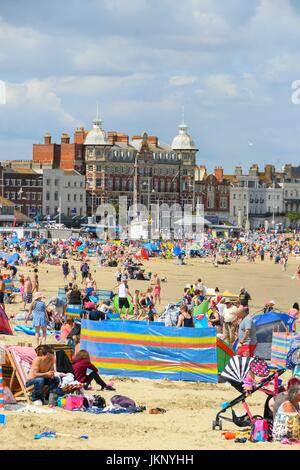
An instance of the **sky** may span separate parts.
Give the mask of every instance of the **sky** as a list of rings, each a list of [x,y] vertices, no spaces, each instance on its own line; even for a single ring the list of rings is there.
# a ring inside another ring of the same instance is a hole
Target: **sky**
[[[42,142],[44,133],[50,131],[53,141],[60,142],[61,133],[68,132],[72,138],[75,127],[91,128],[98,102],[105,131],[114,130],[132,135],[140,134],[144,131],[151,135],[157,135],[162,142],[171,143],[182,119],[182,106],[189,131],[199,149],[197,163],[206,165],[211,172],[215,166],[222,165],[227,172],[232,171],[235,165],[241,165],[246,173],[251,163],[258,163],[261,168],[268,162],[279,168],[288,163],[300,165],[300,105],[292,102],[293,82],[300,79],[300,0],[84,0],[77,0],[42,2],[35,0],[0,0],[0,80],[5,83],[6,104],[0,104],[0,159],[30,159],[32,155],[32,144]]]

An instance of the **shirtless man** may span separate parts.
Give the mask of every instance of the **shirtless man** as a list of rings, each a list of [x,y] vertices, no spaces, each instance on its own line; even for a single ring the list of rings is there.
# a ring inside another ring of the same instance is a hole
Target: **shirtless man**
[[[32,300],[32,294],[33,288],[31,280],[29,276],[28,275],[25,279],[24,288],[24,310],[25,308],[27,303],[30,304],[31,304]]]
[[[1,274],[0,276],[0,306],[4,311],[5,312],[4,300],[5,290],[5,284],[3,280],[3,276]]]
[[[45,399],[45,395],[44,386],[47,385],[50,391],[58,387],[59,383],[59,378],[55,377],[54,366],[55,360],[53,351],[50,346],[44,345],[39,349],[38,356],[33,360],[26,384],[26,388],[34,384],[34,390],[32,394],[32,400],[36,405],[40,405],[44,404]]]

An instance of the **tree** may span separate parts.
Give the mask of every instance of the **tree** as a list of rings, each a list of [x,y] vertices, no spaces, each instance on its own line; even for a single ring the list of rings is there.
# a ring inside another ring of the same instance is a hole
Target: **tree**
[[[291,226],[293,227],[297,226],[297,223],[300,219],[300,212],[294,211],[296,212],[288,212],[287,217],[289,221]]]

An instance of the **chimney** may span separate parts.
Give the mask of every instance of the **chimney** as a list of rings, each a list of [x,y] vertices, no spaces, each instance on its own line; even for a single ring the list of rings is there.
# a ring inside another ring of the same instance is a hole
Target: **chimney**
[[[87,131],[82,127],[78,129],[77,128],[74,134],[74,143],[77,144],[83,144],[87,134]]]
[[[222,167],[218,166],[219,167],[215,167],[214,174],[217,180],[220,182],[223,180],[223,176],[224,172]]]
[[[274,180],[273,179],[275,171],[275,169],[273,165],[269,164],[265,165],[265,174],[270,180]]]
[[[127,144],[128,146],[129,142],[129,136],[124,133],[117,133],[116,135],[116,139],[118,142],[122,142]]]
[[[236,166],[235,169],[235,175],[238,176],[242,176],[243,174],[242,167],[240,166]]]
[[[158,137],[156,136],[148,136],[148,141],[149,143],[154,145],[157,146],[158,144]]]
[[[70,138],[68,134],[67,133],[63,133],[61,137],[61,144],[69,144],[70,142]]]
[[[117,132],[113,131],[109,131],[108,133],[107,131],[108,142],[112,144],[114,144],[117,140]]]
[[[259,169],[257,164],[253,164],[250,168],[249,173],[250,176],[258,176]]]
[[[46,145],[50,145],[51,143],[51,134],[49,133],[45,133],[44,138],[44,144]]]

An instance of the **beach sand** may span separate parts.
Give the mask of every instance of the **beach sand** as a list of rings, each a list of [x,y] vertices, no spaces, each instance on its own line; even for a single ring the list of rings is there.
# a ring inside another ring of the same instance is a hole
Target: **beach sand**
[[[104,449],[108,450],[125,449],[185,450],[204,449],[295,449],[299,446],[287,446],[274,443],[253,443],[239,444],[221,439],[221,431],[212,431],[212,421],[219,410],[221,403],[230,401],[239,394],[234,389],[224,384],[211,384],[162,380],[148,380],[113,377],[117,392],[104,391],[100,393],[107,401],[115,393],[128,396],[135,400],[137,404],[146,406],[147,410],[140,414],[102,415],[65,411],[59,408],[48,414],[26,412],[26,413],[7,412],[7,425],[0,427],[0,449],[37,449],[41,450],[62,449]],[[252,295],[251,312],[258,312],[267,300],[273,299],[280,311],[287,311],[294,302],[298,300],[300,282],[292,278],[300,259],[290,258],[287,273],[282,272],[281,267],[268,260],[251,264],[244,259],[230,266],[221,266],[217,268],[207,261],[196,259],[187,260],[187,266],[177,266],[173,260],[151,260],[144,264],[146,272],[157,272],[160,277],[167,277],[167,282],[162,284],[162,302],[161,309],[168,303],[181,299],[184,285],[194,283],[200,276],[207,287],[219,287],[220,291],[228,289],[232,292],[237,292],[243,285]],[[40,289],[48,297],[53,296],[64,284],[61,267],[39,266]],[[98,288],[109,289],[115,284],[115,268],[98,268],[92,260],[92,272],[96,279]],[[24,343],[28,346],[34,339],[30,336],[17,333],[12,337],[0,335],[0,341],[10,344]],[[265,394],[257,392],[249,401],[251,411],[255,414],[262,414]],[[51,439],[34,440],[34,435],[44,431],[55,431],[66,435]],[[143,291],[148,287],[148,281],[129,281],[129,287],[132,293],[136,287]],[[154,407],[161,407],[167,410],[166,414],[150,415],[148,410]],[[16,313],[22,309],[21,304],[7,305],[7,311]],[[234,425],[223,421],[223,430],[239,430]],[[32,269],[20,268],[20,272],[27,272],[33,274]],[[87,440],[77,439],[81,435],[89,435]],[[94,393],[99,394],[98,387],[94,384]],[[107,381],[113,378],[103,376]],[[243,411],[239,405],[236,411]],[[74,263],[78,269],[80,263]],[[282,378],[288,377],[287,372]]]

